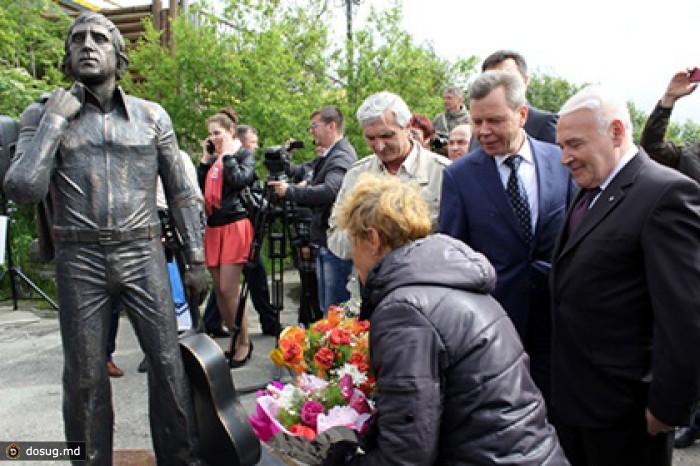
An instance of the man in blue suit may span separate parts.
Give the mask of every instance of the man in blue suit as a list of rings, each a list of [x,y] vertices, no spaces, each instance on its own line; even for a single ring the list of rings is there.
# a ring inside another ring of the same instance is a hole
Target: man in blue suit
[[[556,127],[558,115],[530,106],[528,102],[528,112],[524,128],[527,135],[537,140],[556,144]],[[508,50],[498,50],[487,57],[482,64],[482,72],[497,70],[510,71],[521,77],[525,85],[526,94],[529,81],[528,69],[527,64],[523,56],[516,51]],[[478,139],[473,134],[468,151],[472,152],[480,147]]]
[[[550,296],[548,285],[550,262],[556,236],[562,226],[567,204],[575,189],[569,174],[560,161],[560,151],[557,146],[534,139],[526,134],[523,128],[528,112],[523,81],[513,73],[506,71],[487,71],[477,78],[470,90],[470,106],[474,133],[482,147],[457,160],[445,170],[440,211],[440,230],[463,241],[476,250],[486,255],[496,269],[498,277],[493,295],[505,309],[515,326],[531,359],[532,377],[549,402],[549,349],[551,341]]]

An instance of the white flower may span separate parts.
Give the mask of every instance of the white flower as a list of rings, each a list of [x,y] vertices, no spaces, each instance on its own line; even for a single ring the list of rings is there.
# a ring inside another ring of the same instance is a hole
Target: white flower
[[[356,387],[361,385],[367,382],[367,378],[366,374],[362,372],[354,365],[347,363],[344,366],[336,370],[336,374],[339,380],[345,375],[349,375],[351,378],[353,383]]]
[[[280,408],[288,409],[293,405],[295,397],[304,396],[302,391],[298,388],[292,384],[286,384],[281,390],[277,388],[270,384],[267,389],[273,396],[276,400],[277,406]]]
[[[314,375],[306,373],[302,373],[299,377],[297,381],[297,386],[301,389],[306,392],[318,391],[322,391],[326,389],[328,382]]]

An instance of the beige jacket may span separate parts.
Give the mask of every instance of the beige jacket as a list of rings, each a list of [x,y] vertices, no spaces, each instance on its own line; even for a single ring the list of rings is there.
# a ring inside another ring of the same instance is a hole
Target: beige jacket
[[[451,162],[446,157],[436,154],[416,145],[418,149],[418,157],[416,166],[413,174],[408,176],[420,186],[421,193],[429,208],[433,231],[437,231],[443,171]],[[335,205],[339,204],[347,193],[354,187],[360,174],[367,172],[378,175],[389,174],[375,153],[356,162],[346,173],[339,193],[336,199]],[[352,259],[352,246],[345,231],[337,229],[337,210],[334,205],[329,221],[328,238],[328,249],[339,258]]]

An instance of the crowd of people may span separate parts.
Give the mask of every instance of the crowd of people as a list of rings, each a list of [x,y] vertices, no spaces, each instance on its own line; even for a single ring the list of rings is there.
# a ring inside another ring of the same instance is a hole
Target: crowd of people
[[[361,159],[344,134],[345,117],[336,106],[326,105],[309,115],[317,158],[305,164],[285,164],[286,179],[268,181],[277,196],[310,209],[310,240],[303,257],[313,262],[318,312],[308,312],[309,321],[322,317],[330,306],[361,296],[360,317],[371,321],[370,353],[377,389],[375,426],[364,434],[362,453],[343,457],[343,464],[370,465],[398,464],[443,465],[490,464],[598,466],[614,465],[671,466],[673,444],[687,447],[700,436],[700,359],[694,353],[700,334],[700,145],[676,145],[663,139],[674,103],[695,90],[687,69],[676,72],[642,132],[641,147],[634,144],[631,119],[624,100],[600,86],[587,86],[568,99],[557,115],[532,108],[526,100],[528,77],[525,59],[514,51],[498,51],[487,58],[467,94],[453,86],[444,93],[445,112],[432,119],[412,113],[403,98],[386,90],[366,97],[355,114],[371,154]],[[265,272],[254,249],[252,216],[242,194],[254,184],[257,131],[227,108],[209,117],[196,182],[190,181],[168,115],[159,105],[129,96],[116,84],[128,65],[123,39],[113,23],[97,13],[85,13],[77,18],[66,39],[66,72],[76,81],[70,91],[59,89],[24,111],[18,148],[3,183],[8,197],[22,203],[43,203],[52,219],[64,354],[64,416],[68,441],[87,441],[88,464],[111,464],[113,414],[108,375],[119,375],[109,363],[110,321],[120,307],[129,315],[147,360],[153,438],[158,464],[200,464],[193,408],[181,361],[156,201],[158,179],[187,261],[181,279],[190,302],[200,304],[207,294],[206,267],[214,284],[208,315],[212,333],[240,332],[229,358],[232,368],[245,366],[254,350],[244,305],[239,305],[240,279],[246,273],[264,334],[279,334],[279,317],[270,305]],[[436,139],[446,140],[438,153],[431,150]]]

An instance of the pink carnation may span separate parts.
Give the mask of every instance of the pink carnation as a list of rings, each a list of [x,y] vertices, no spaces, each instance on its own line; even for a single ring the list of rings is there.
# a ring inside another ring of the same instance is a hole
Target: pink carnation
[[[316,401],[307,401],[303,406],[301,412],[301,419],[303,424],[316,430],[317,426],[317,418],[324,410],[323,406],[320,402]]]

